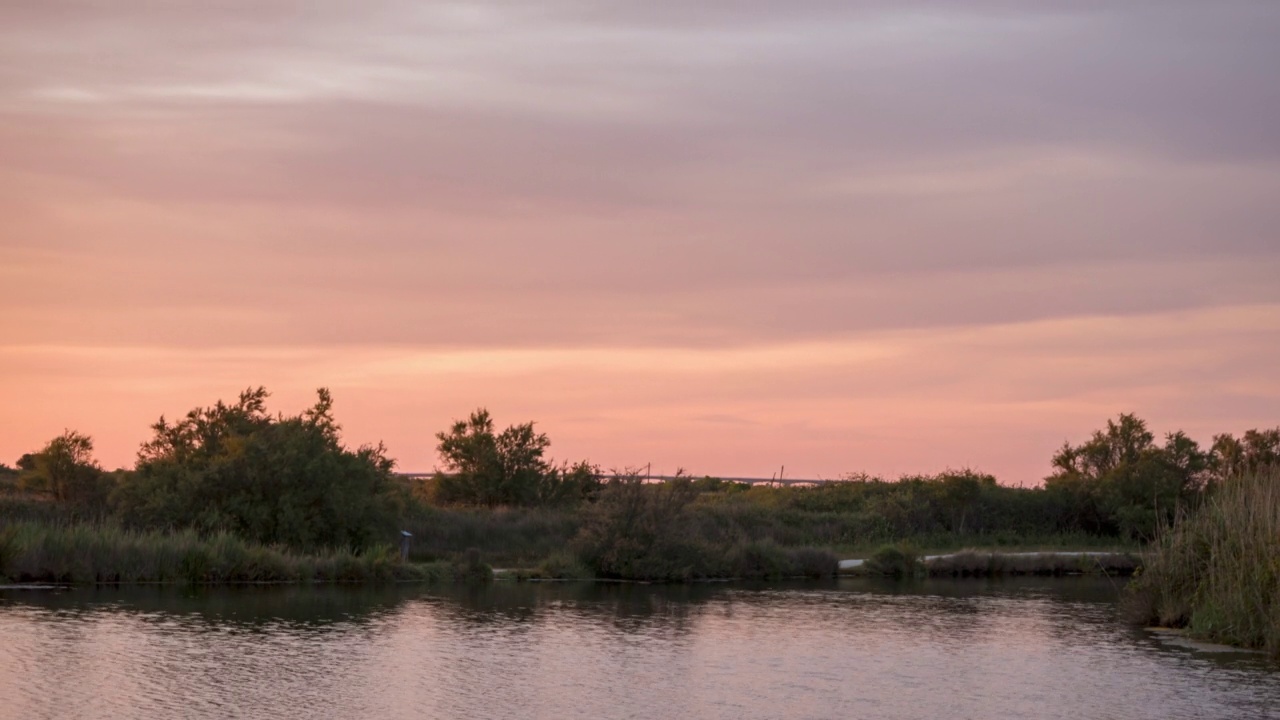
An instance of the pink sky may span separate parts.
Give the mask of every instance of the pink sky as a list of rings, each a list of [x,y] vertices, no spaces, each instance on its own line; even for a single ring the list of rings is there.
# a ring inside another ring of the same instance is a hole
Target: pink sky
[[[970,466],[1015,484],[1038,482],[1063,440],[1078,441],[1118,412],[1138,412],[1158,433],[1182,428],[1198,439],[1280,423],[1280,199],[1280,4],[1254,2],[906,1],[414,3],[222,2],[193,9],[140,0],[20,2],[0,6],[0,458],[9,463],[68,427],[93,435],[104,466],[129,465],[151,422],[266,384],[275,410],[295,413],[330,386],[349,443],[384,441],[406,471],[435,466],[434,433],[481,405],[502,424],[536,419],[557,458],[739,476],[833,477],[856,470],[891,475]]]

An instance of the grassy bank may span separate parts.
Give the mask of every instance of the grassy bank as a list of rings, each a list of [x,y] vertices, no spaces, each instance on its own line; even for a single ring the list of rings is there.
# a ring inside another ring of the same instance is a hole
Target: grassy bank
[[[1194,636],[1212,641],[1265,650],[1274,657],[1280,657],[1280,467],[1276,466],[1228,478],[1195,512],[1182,514],[1157,537],[1142,573],[1131,584],[1126,603],[1126,611],[1135,622],[1188,628]]]
[[[558,580],[604,578],[649,581],[678,581],[720,579],[776,580],[792,578],[830,578],[837,573],[838,558],[828,550],[809,547],[785,548],[767,540],[742,544],[729,548],[685,546],[679,554],[641,557],[626,567],[609,574],[598,573],[578,556],[568,551],[556,553],[531,568],[518,569],[513,577],[519,580]]]
[[[1055,554],[1065,552],[1123,554],[1137,556],[1144,547],[1139,543],[1113,538],[1093,536],[1081,533],[1062,533],[1049,535],[1030,535],[1020,536],[960,534],[934,534],[893,539],[879,542],[837,546],[834,550],[841,558],[868,558],[887,545],[903,545],[914,549],[919,556],[969,553],[1007,555]]]
[[[823,577],[833,575],[839,558],[868,557],[888,540],[926,549],[932,554],[977,546],[999,551],[1113,549],[1122,542],[1079,533],[947,532],[941,529],[909,536],[892,536],[851,510],[794,506],[814,489],[763,493],[736,492],[733,497],[697,491],[697,487],[617,484],[606,489],[596,501],[573,508],[523,507],[469,508],[410,504],[397,526],[413,533],[409,564],[401,565],[389,549],[310,553],[271,544],[254,543],[226,533],[201,534],[195,531],[123,530],[115,522],[79,522],[46,500],[14,498],[0,505],[0,525],[8,525],[14,534],[6,557],[0,555],[0,574],[16,579],[86,582],[344,582],[448,578],[452,562],[474,550],[479,564],[522,569],[521,576],[553,579],[596,577],[652,581],[740,578]],[[957,574],[984,574],[980,571],[961,570]]]
[[[843,569],[843,574],[895,577],[955,577],[1052,576],[1087,575],[1130,576],[1140,567],[1141,559],[1136,553],[1063,550],[1039,552],[1007,552],[970,549],[939,556],[927,556],[917,551],[911,544],[885,545],[857,566]]]
[[[474,556],[453,562],[403,563],[390,546],[359,553],[341,550],[315,554],[300,554],[278,547],[247,542],[227,532],[203,536],[193,531],[131,531],[105,524],[55,524],[25,521],[8,524],[0,533],[0,577],[19,582],[98,583],[186,582],[218,584],[269,582],[336,583],[413,581],[418,582],[442,582],[457,579],[485,579],[491,572]]]
[[[973,551],[963,551],[931,560],[924,564],[926,573],[931,577],[978,577],[1030,575],[1055,576],[1104,574],[1114,576],[1131,576],[1142,563],[1138,555],[1130,553],[1076,553],[1068,552],[1008,553]]]

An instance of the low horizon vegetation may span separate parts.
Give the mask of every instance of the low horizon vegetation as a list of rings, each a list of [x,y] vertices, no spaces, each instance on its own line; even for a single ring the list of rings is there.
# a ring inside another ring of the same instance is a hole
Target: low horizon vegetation
[[[862,475],[819,487],[755,486],[681,474],[673,481],[647,484],[635,473],[608,480],[588,461],[558,464],[545,457],[551,441],[530,422],[499,429],[483,407],[434,436],[444,471],[422,481],[394,474],[395,462],[382,445],[347,448],[341,441],[330,392],[320,388],[316,404],[296,416],[267,413],[264,387],[242,392],[236,402],[194,409],[177,421],[158,419],[133,468],[107,472],[94,459],[92,438],[71,429],[18,460],[16,468],[0,465],[0,520],[44,525],[110,527],[125,533],[193,533],[195,538],[231,537],[301,555],[327,554],[340,547],[358,556],[377,554],[405,530],[413,533],[412,562],[455,561],[465,556],[526,567],[620,579],[669,580],[740,576],[818,575],[834,573],[833,550],[868,549],[902,541],[938,549],[1039,546],[1132,547],[1149,540],[1182,509],[1200,505],[1233,473],[1280,460],[1280,428],[1215,437],[1207,450],[1179,431],[1158,442],[1141,419],[1124,413],[1079,445],[1064,444],[1052,457],[1053,470],[1041,487],[1007,487],[988,474],[966,469],[889,480]]]

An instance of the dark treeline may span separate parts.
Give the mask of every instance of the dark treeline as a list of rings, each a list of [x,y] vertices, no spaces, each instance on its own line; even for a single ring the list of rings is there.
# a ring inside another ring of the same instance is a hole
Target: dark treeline
[[[328,391],[320,389],[317,404],[297,416],[270,415],[265,409],[266,391],[261,388],[244,391],[235,403],[195,409],[174,423],[162,418],[152,426],[154,436],[140,448],[135,469],[105,473],[92,457],[92,440],[72,430],[51,440],[42,450],[21,457],[11,485],[34,501],[14,508],[10,514],[31,510],[37,519],[52,517],[75,520],[112,520],[130,529],[193,529],[200,532],[228,532],[255,543],[278,544],[301,552],[329,548],[363,549],[387,543],[404,509],[405,496],[392,480],[393,463],[381,447],[346,448],[341,444]]]
[[[835,569],[831,552],[905,540],[924,546],[1133,544],[1148,539],[1181,508],[1197,505],[1233,472],[1280,461],[1280,428],[1214,437],[1206,448],[1179,432],[1158,441],[1139,417],[1122,415],[1079,445],[1065,444],[1052,458],[1053,472],[1039,488],[1000,486],[994,477],[967,469],[891,480],[861,476],[818,487],[746,486],[703,476],[650,485],[634,475],[604,482],[599,468],[587,462],[557,464],[546,456],[551,442],[529,422],[499,430],[483,408],[435,437],[444,472],[423,481],[396,476],[393,461],[382,446],[350,448],[342,444],[330,394],[321,389],[315,405],[296,416],[268,413],[264,388],[246,390],[234,403],[194,409],[177,421],[158,420],[133,469],[107,472],[94,460],[92,439],[70,429],[19,460],[15,468],[0,465],[0,521],[107,524],[131,532],[161,531],[229,534],[249,542],[301,552],[384,552],[404,528],[414,533],[414,559],[454,559],[473,547],[493,563],[543,563],[548,575],[587,573],[610,577],[664,579],[737,575],[825,574]]]

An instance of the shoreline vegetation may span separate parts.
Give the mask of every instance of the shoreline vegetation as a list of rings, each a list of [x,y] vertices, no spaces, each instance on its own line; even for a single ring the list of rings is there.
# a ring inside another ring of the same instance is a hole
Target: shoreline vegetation
[[[676,478],[654,483],[624,468],[606,474],[588,461],[556,464],[545,457],[551,441],[530,422],[498,429],[487,411],[480,409],[434,436],[442,470],[430,478],[401,476],[383,445],[350,448],[342,443],[330,393],[319,389],[315,405],[294,416],[267,412],[265,388],[250,389],[233,402],[193,409],[178,420],[158,419],[133,468],[106,471],[96,463],[91,437],[69,430],[0,470],[0,581],[95,583],[174,582],[210,583],[471,582],[492,579],[491,566],[517,568],[504,576],[528,580],[582,578],[646,582],[833,577],[841,572],[899,577],[979,577],[1097,573],[1137,576],[1127,600],[1135,617],[1183,626],[1210,639],[1280,648],[1280,610],[1276,610],[1278,520],[1256,526],[1258,510],[1279,498],[1280,428],[1217,435],[1206,449],[1180,431],[1158,441],[1139,417],[1122,414],[1077,446],[1066,442],[1051,458],[1052,473],[1037,487],[1002,486],[993,476],[969,469],[889,479],[854,474],[819,487],[752,485],[676,472]],[[413,536],[406,560],[397,548],[403,530]],[[1259,624],[1238,616],[1246,612],[1271,619]],[[866,558],[858,567],[839,567],[848,558]]]
[[[226,531],[203,536],[192,530],[164,531],[136,531],[105,524],[78,523],[66,525],[19,521],[0,528],[0,568],[3,576],[18,583],[93,584],[187,583],[196,584],[314,583],[327,584],[382,582],[443,582],[459,580],[486,580],[492,577],[492,570],[478,561],[478,556],[426,563],[403,562],[391,546],[373,548],[361,553],[345,550],[301,554],[282,547],[248,542]]]
[[[1199,509],[1180,514],[1152,543],[1141,572],[1130,586],[1124,601],[1125,612],[1134,623],[1184,629],[1198,639],[1264,651],[1274,658],[1280,658],[1280,465],[1273,465],[1230,477]]]

